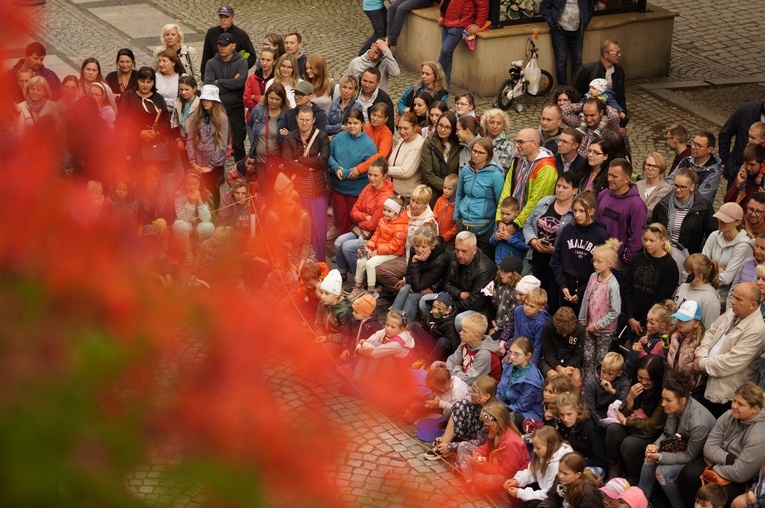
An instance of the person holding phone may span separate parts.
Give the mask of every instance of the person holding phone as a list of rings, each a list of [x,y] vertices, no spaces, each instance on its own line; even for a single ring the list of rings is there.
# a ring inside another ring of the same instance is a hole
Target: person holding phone
[[[533,275],[541,281],[541,287],[546,290],[549,298],[548,304],[552,313],[556,311],[559,305],[559,290],[553,272],[549,269],[555,243],[559,230],[573,219],[572,206],[579,184],[579,177],[574,173],[569,171],[561,174],[558,178],[553,196],[548,196],[541,199],[534,208],[524,226],[523,232],[526,243],[529,247],[526,257],[531,265]]]

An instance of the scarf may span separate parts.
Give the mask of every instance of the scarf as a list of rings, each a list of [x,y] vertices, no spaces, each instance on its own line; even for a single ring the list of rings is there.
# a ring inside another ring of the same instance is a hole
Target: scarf
[[[513,370],[511,374],[511,384],[513,384],[526,375],[530,369],[532,364],[530,363],[523,367],[514,366]]]
[[[521,164],[515,177],[515,188],[513,192],[513,197],[517,199],[519,203],[519,209],[522,210],[525,205],[527,183],[534,163],[534,161],[529,162],[525,157],[519,157],[518,161],[522,163]]]
[[[668,229],[670,238],[675,236],[674,232],[676,212],[678,210],[688,212],[694,203],[695,195],[691,194],[685,203],[681,203],[677,198],[674,192],[671,196],[668,211],[669,216],[668,219]]]
[[[36,114],[40,112],[45,105],[48,99],[43,98],[38,101],[33,101],[27,97],[26,102],[29,109],[31,113]]]

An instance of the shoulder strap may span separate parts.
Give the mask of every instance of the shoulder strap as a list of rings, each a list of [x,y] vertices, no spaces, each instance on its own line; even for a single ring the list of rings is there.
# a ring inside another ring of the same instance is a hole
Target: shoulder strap
[[[310,150],[311,147],[315,140],[318,135],[319,131],[318,129],[314,128],[314,132],[304,150],[303,157],[308,157]]]

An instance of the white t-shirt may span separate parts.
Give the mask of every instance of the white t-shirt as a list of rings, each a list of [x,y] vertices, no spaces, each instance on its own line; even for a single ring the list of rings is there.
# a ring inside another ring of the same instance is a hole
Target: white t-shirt
[[[157,71],[155,83],[157,91],[164,99],[169,111],[173,111],[175,100],[178,96],[179,83],[178,85],[180,75],[176,74],[171,77],[166,77]]]

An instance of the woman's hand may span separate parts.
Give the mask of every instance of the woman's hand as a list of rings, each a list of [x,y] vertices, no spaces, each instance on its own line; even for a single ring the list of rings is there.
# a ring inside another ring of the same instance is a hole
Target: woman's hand
[[[212,170],[212,168],[208,166],[203,166],[205,167],[200,167],[199,171],[200,170],[203,173],[210,173]]]
[[[336,175],[338,179],[342,181],[343,179],[343,168],[341,167],[336,170]]]
[[[659,446],[655,444],[650,444],[646,446],[645,451],[645,455],[656,453],[659,451]]]
[[[355,180],[360,176],[360,172],[357,167],[353,167],[349,175],[349,179],[351,180]]]
[[[571,294],[568,288],[563,288],[562,291],[565,300],[566,300],[573,303],[577,303],[578,301],[578,295],[574,294],[574,295]]]
[[[624,425],[627,419],[621,412],[617,410],[616,415],[618,421],[623,425]]]
[[[640,383],[635,383],[630,389],[626,399],[630,406],[633,401],[645,390],[643,385]]]
[[[285,128],[281,128],[278,133],[285,136],[289,134],[289,130]]]
[[[179,152],[180,151],[185,151],[186,145],[185,141],[184,141],[180,139],[176,141],[176,146]]]
[[[394,285],[393,289],[397,291],[401,289],[405,284],[405,280],[406,279],[402,278]]]
[[[552,255],[554,252],[554,246],[550,243],[539,242],[541,245],[539,249],[538,249],[540,253]]]
[[[634,334],[639,335],[641,334],[641,326],[639,322],[635,319],[631,317],[628,321],[628,325],[630,329]]]

